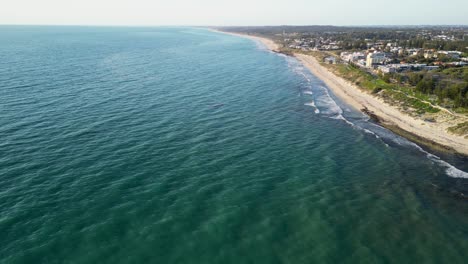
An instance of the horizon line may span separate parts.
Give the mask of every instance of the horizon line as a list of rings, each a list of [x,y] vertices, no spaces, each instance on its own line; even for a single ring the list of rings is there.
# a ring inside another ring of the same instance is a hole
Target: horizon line
[[[64,26],[91,27],[305,27],[310,26],[349,27],[415,27],[445,26],[449,26],[468,27],[468,24],[353,24],[347,25],[343,24],[337,25],[339,24],[276,24],[254,25],[205,25],[183,24],[166,25],[164,24],[155,25],[149,24],[84,24],[21,24],[9,23],[1,24],[0,22],[0,26]]]

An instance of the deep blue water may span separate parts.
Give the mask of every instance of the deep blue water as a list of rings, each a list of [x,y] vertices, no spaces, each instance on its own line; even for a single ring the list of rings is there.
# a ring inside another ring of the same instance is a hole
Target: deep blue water
[[[250,40],[193,28],[2,27],[0,33],[0,263],[465,263],[468,258],[468,181],[465,177],[468,166],[465,158],[436,153],[440,160],[414,144],[369,122],[366,117],[339,102],[321,81],[306,71],[295,59],[271,53]]]

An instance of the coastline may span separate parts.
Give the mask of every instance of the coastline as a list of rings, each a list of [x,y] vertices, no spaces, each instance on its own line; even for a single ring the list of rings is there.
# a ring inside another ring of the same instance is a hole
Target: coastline
[[[410,140],[440,151],[451,152],[463,155],[468,157],[468,140],[460,136],[447,133],[448,125],[444,125],[439,122],[430,122],[410,116],[400,111],[396,108],[386,103],[381,99],[361,90],[353,84],[336,75],[320,64],[314,56],[295,53],[292,55],[297,58],[304,66],[327,85],[331,89],[333,93],[347,104],[371,117],[376,122],[395,133]],[[279,52],[279,45],[270,39],[256,36],[213,30],[218,32],[251,39],[260,42],[270,50],[274,52]]]
[[[279,45],[272,40],[266,38],[250,35],[237,33],[222,31],[215,29],[208,29],[214,32],[226,34],[239,37],[246,38],[253,40],[262,44],[268,49],[271,51],[275,52],[279,52]]]
[[[378,123],[397,134],[416,142],[440,150],[454,152],[467,156],[468,154],[468,141],[462,137],[450,134],[445,131],[446,127],[438,123],[434,123],[415,118],[401,112],[393,106],[387,104],[381,99],[363,91],[357,87],[342,78],[335,75],[326,68],[319,64],[316,58],[309,55],[299,54],[295,54],[295,57],[316,76],[322,80],[337,96],[348,104],[374,118],[378,120]]]

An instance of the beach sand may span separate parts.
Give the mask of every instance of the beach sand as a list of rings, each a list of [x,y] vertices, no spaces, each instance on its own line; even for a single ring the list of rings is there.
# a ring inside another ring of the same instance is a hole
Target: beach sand
[[[386,103],[380,98],[363,91],[349,82],[335,75],[322,65],[312,56],[301,54],[295,54],[296,57],[316,76],[325,82],[335,95],[350,105],[359,110],[366,109],[378,117],[382,125],[391,129],[400,134],[403,130],[412,134],[415,138],[409,137],[409,138],[428,145],[441,145],[453,150],[464,155],[468,155],[468,140],[460,136],[447,133],[447,128],[455,124],[448,120],[445,122],[430,122],[417,118],[411,116],[398,110],[397,108]]]
[[[211,29],[212,31],[235,36],[246,38],[253,40],[262,44],[270,50],[276,52],[280,51],[279,50],[279,47],[277,43],[276,43],[272,40],[269,39],[256,36],[244,34],[235,33],[231,32],[220,31],[215,29]]]
[[[464,155],[468,155],[468,139],[447,132],[447,128],[456,124],[453,121],[453,117],[449,115],[444,118],[440,118],[435,122],[429,122],[419,118],[414,117],[402,112],[395,107],[385,103],[382,99],[361,90],[351,83],[340,77],[335,75],[319,63],[315,57],[308,55],[297,53],[293,55],[307,68],[316,76],[322,80],[330,88],[333,93],[346,103],[358,110],[366,109],[366,113],[378,118],[380,124],[409,139],[439,149],[453,151]],[[221,32],[233,35],[248,38],[262,43],[269,49],[276,52],[279,52],[279,46],[272,40],[256,36],[247,35],[227,32]]]

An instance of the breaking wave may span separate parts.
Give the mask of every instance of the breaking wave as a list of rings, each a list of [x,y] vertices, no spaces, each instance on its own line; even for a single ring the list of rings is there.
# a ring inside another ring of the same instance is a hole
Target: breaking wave
[[[374,123],[370,122],[369,118],[361,113],[360,113],[355,117],[346,118],[343,109],[331,95],[327,87],[298,62],[288,57],[288,66],[292,71],[303,78],[305,82],[306,90],[301,93],[314,96],[313,101],[305,103],[305,105],[314,107],[316,115],[319,113],[323,116],[337,120],[341,120],[355,129],[361,130],[365,133],[373,136],[381,141],[385,146],[389,147],[388,142],[402,146],[414,148],[426,155],[427,158],[445,169],[446,174],[451,177],[458,178],[468,178],[468,173],[459,169],[443,160],[439,157],[426,151],[418,145]]]

